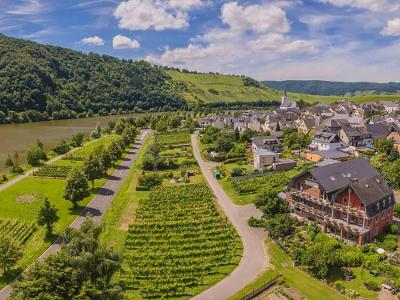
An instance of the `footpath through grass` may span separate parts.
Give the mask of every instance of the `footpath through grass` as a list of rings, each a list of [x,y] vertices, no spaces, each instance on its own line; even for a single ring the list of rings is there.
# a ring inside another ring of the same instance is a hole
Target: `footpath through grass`
[[[231,300],[237,300],[242,298],[246,294],[260,287],[278,274],[282,274],[287,285],[295,289],[307,299],[312,300],[336,300],[347,299],[346,297],[325,283],[316,279],[300,269],[293,266],[293,263],[289,256],[272,240],[267,237],[266,242],[267,253],[272,267],[265,271],[261,276],[228,299]]]

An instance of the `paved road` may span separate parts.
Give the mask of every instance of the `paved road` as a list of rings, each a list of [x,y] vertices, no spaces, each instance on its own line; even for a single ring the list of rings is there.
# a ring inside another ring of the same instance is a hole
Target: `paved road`
[[[15,184],[28,177],[32,175],[33,173],[34,172],[40,168],[38,167],[34,167],[36,168],[33,168],[21,175],[8,182],[1,185],[0,186],[0,192]],[[52,163],[62,159],[66,154],[64,154],[56,157],[44,163],[47,164],[52,164]],[[79,148],[75,148],[71,150],[68,154],[72,153],[77,150],[81,148],[80,146]],[[95,142],[97,140],[94,140],[90,141],[86,144],[85,145]]]
[[[97,194],[80,214],[70,225],[71,228],[79,228],[87,215],[91,215],[95,221],[99,221],[107,209],[114,199],[136,158],[138,153],[142,147],[143,143],[150,131],[148,130],[142,131],[138,141],[135,144],[135,150],[130,150],[125,157],[122,162],[117,168]],[[55,241],[39,258],[39,260],[43,260],[50,255],[55,253],[60,250],[60,245],[58,241]],[[11,284],[0,290],[0,300],[7,299],[11,291]]]
[[[202,293],[194,297],[195,300],[210,299],[222,300],[227,298],[243,288],[249,283],[256,279],[259,274],[266,269],[268,265],[268,261],[264,244],[265,234],[263,230],[259,228],[252,228],[248,225],[247,221],[251,216],[260,217],[262,213],[253,205],[239,206],[234,204],[229,197],[221,187],[216,179],[212,175],[211,169],[219,164],[216,163],[206,162],[202,159],[199,149],[195,133],[191,137],[195,157],[210,187],[213,191],[219,204],[222,208],[232,224],[236,229],[242,241],[244,249],[242,258],[237,268],[229,275],[219,282]]]

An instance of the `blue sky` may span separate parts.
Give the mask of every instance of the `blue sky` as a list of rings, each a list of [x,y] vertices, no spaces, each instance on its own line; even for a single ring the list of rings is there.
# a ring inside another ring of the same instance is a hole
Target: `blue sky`
[[[70,48],[85,52],[91,51],[123,58],[144,59],[152,63],[208,72],[212,71],[233,74],[245,74],[261,80],[312,79],[343,81],[400,81],[400,0],[257,0],[253,1],[207,0],[65,0],[0,0],[0,32],[8,35]]]

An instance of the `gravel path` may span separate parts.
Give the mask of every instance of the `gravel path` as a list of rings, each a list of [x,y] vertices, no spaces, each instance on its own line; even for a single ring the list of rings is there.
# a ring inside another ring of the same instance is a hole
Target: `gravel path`
[[[135,144],[136,149],[133,152],[132,148],[126,155],[122,162],[117,168],[97,194],[80,214],[70,225],[71,228],[79,228],[84,220],[87,214],[91,215],[95,221],[99,221],[106,211],[114,199],[116,195],[128,174],[146,138],[150,131],[151,130],[143,130],[138,140]],[[39,258],[39,260],[43,260],[50,255],[56,253],[60,248],[60,243],[56,240]],[[2,289],[0,292],[0,300],[7,299],[12,289],[11,284]]]
[[[216,284],[192,299],[198,300],[205,299],[215,299],[222,300],[228,298],[254,280],[262,272],[267,268],[268,264],[266,252],[264,244],[265,236],[263,229],[252,228],[248,225],[247,221],[250,216],[261,217],[261,212],[253,205],[238,206],[234,204],[213,176],[211,170],[214,167],[218,165],[217,163],[207,162],[202,159],[196,135],[194,133],[191,137],[195,157],[210,187],[213,191],[219,204],[237,231],[241,239],[244,248],[242,258],[237,268],[232,273]]]

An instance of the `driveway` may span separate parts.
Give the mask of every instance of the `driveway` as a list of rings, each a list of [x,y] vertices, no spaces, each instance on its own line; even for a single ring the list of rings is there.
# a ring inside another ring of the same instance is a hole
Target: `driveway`
[[[138,140],[135,144],[136,149],[133,152],[133,149],[129,150],[122,162],[117,168],[97,194],[80,214],[70,225],[71,228],[79,228],[88,214],[96,221],[100,220],[114,199],[130,170],[150,131],[151,130],[143,130]],[[60,248],[60,244],[57,239],[39,258],[39,260],[43,260],[50,255],[56,253]],[[2,289],[0,292],[0,300],[7,299],[12,289],[11,284]]]
[[[213,176],[211,169],[219,164],[204,161],[201,156],[197,139],[195,133],[191,137],[195,157],[205,178],[216,197],[218,203],[223,210],[225,214],[236,229],[241,239],[244,248],[242,258],[237,268],[230,274],[218,283],[191,299],[197,300],[206,299],[216,299],[221,300],[226,299],[238,291],[257,278],[269,265],[264,244],[265,236],[264,230],[260,228],[253,228],[248,225],[247,221],[252,216],[261,217],[261,212],[253,205],[238,206],[234,204]]]

